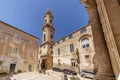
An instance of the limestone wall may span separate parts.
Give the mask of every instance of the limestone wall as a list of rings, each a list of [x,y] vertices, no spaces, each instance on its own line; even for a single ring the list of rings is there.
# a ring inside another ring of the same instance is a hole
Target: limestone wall
[[[39,39],[27,33],[12,26],[1,21],[0,22],[0,31],[1,29],[0,38],[0,61],[1,59],[4,63],[3,62],[4,66],[8,67],[7,68],[9,73],[10,65],[11,64],[16,64],[15,70],[16,69],[18,69],[24,71],[28,71],[28,66],[31,65],[32,65],[32,70],[36,70],[37,64],[37,59],[39,43]],[[16,39],[15,41],[15,36],[16,34],[20,36],[17,38],[19,38],[18,42]],[[17,54],[14,54],[14,48],[15,48],[19,49],[17,50]]]
[[[88,69],[93,70],[93,57],[95,53],[94,49],[93,40],[91,29],[91,28],[90,24],[89,26],[87,26],[71,34],[56,42],[53,48],[53,53],[54,51],[53,58],[53,65],[55,66],[59,66],[58,61],[59,59],[60,61],[60,67],[61,65],[63,69],[64,68],[69,67],[69,68],[73,67],[71,64],[71,59],[74,59],[75,61],[76,66],[74,66],[76,69],[77,65],[77,60],[76,62],[77,58],[77,54],[76,53],[77,49],[78,49],[80,60],[80,65],[79,65],[81,70],[84,69]],[[83,38],[87,38],[89,39],[89,43],[91,45],[87,48],[83,48],[81,43]],[[74,51],[72,52],[70,52],[70,44],[73,44],[74,46]],[[80,32],[85,29],[86,29],[87,29],[87,31],[83,33]],[[58,49],[60,49],[60,56],[58,53]],[[68,38],[72,35],[74,37],[70,38]],[[87,55],[87,59],[86,57]]]

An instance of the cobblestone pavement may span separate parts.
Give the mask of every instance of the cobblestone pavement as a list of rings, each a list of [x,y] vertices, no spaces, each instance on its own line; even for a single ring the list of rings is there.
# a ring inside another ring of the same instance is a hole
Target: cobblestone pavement
[[[6,75],[0,75],[0,80],[10,80],[10,76],[12,76],[8,74]]]

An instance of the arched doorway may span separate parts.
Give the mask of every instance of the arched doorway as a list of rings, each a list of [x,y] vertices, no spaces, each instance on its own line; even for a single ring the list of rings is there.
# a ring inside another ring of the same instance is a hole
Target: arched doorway
[[[47,60],[46,59],[42,59],[41,68],[42,70],[46,70],[47,68],[46,69],[46,64]]]

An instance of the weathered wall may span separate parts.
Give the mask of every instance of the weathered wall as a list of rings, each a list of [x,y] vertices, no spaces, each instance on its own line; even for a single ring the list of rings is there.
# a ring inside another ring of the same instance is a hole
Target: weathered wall
[[[103,33],[102,26],[100,20],[100,19],[97,8],[96,1],[94,0],[81,0],[82,3],[83,1],[86,5],[86,8],[88,12],[90,21],[92,28],[93,37],[95,49],[95,53],[96,53],[94,57],[94,60],[95,70],[97,73],[97,79],[101,80],[105,79],[106,80],[110,80],[110,78],[114,76],[111,75],[113,74],[112,69],[112,68],[109,55],[105,40],[104,34]],[[107,75],[108,73],[109,75],[109,76]]]
[[[120,29],[119,24],[120,26],[119,20],[120,22],[120,16],[119,18],[120,14],[120,3],[119,5],[118,0],[98,0],[96,1],[97,3],[97,7],[99,14],[102,26],[102,29],[104,33],[105,38],[109,52],[110,58],[111,59],[110,62],[111,60],[113,70],[116,76],[116,78],[117,78],[120,72],[120,63],[119,65],[120,59],[120,50],[119,52],[120,44],[119,40],[120,38]]]
[[[76,69],[77,67],[71,65],[71,59],[75,59],[76,60],[77,59],[77,55],[76,52],[78,48],[78,50],[80,61],[80,65],[79,63],[80,69],[80,70],[84,70],[85,69],[89,70],[93,70],[94,66],[93,65],[93,57],[95,53],[94,48],[93,42],[93,38],[91,30],[91,26],[89,25],[85,27],[67,36],[55,43],[54,47],[53,48],[54,53],[53,56],[53,65],[58,67],[67,68],[65,67]],[[83,38],[87,38],[89,39],[89,43],[90,47],[86,48],[83,48],[81,43]],[[70,52],[70,44],[73,44],[74,46],[74,52]],[[87,29],[87,31],[85,33],[81,33],[81,32],[83,29]],[[58,53],[58,49],[60,49],[60,56]],[[62,65],[58,65],[58,60],[60,60],[60,64]],[[69,39],[69,36],[72,35],[73,37]],[[89,57],[87,58],[84,56],[88,55]],[[75,61],[76,66],[77,64],[77,62]]]
[[[32,66],[32,70],[36,70],[37,64],[37,59],[39,43],[39,39],[36,38],[32,36],[27,33],[24,32],[9,25],[5,23],[0,21],[0,30],[2,30],[0,34],[0,59],[2,59],[2,61],[5,60],[4,64],[3,62],[3,67],[4,65],[7,69],[9,73],[10,65],[10,64],[14,64],[12,63],[16,64],[16,70],[18,69],[24,71],[28,71],[28,65],[31,64]],[[15,34],[18,34],[20,37],[20,41],[18,42],[17,43],[14,39]],[[13,48],[16,47],[18,48],[18,53],[16,54],[13,53]],[[30,52],[32,52],[31,56],[30,57]]]

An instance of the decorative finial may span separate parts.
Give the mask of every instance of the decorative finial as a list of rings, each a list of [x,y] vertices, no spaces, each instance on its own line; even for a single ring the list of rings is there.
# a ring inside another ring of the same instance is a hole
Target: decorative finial
[[[50,15],[53,19],[54,18],[52,13],[50,9],[51,8],[48,8],[44,16],[45,17],[46,15]]]

